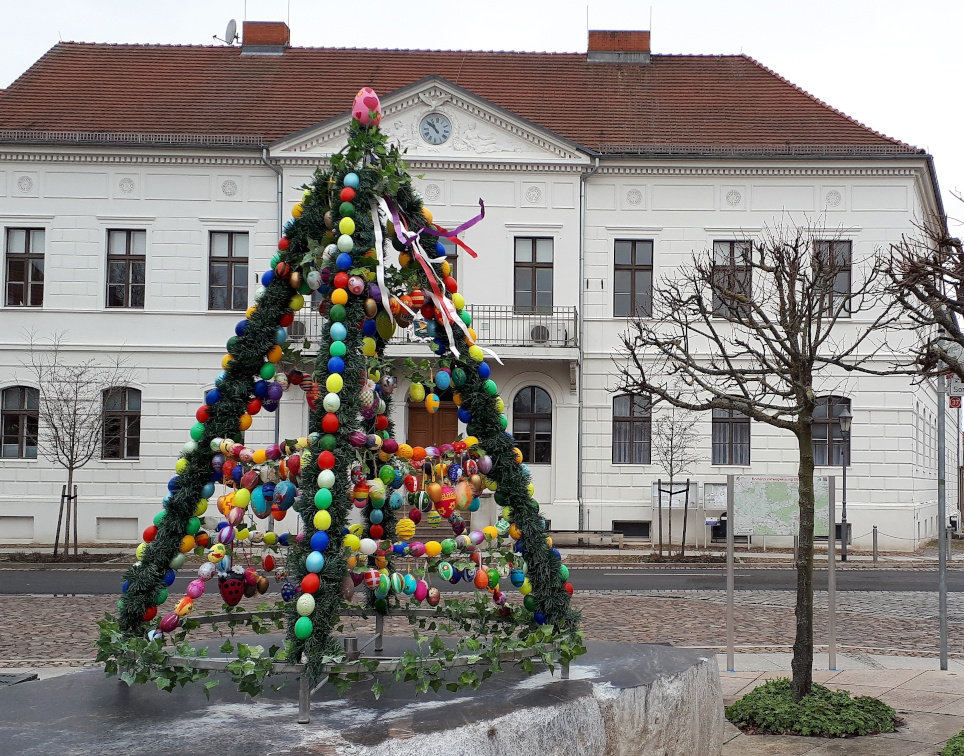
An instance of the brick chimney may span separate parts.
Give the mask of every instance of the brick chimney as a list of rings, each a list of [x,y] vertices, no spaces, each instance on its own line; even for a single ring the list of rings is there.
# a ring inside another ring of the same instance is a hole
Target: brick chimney
[[[589,62],[650,64],[650,31],[591,31],[589,33],[587,58]]]
[[[290,32],[288,26],[282,22],[270,22],[244,21],[242,29],[242,55],[282,55],[290,40]]]

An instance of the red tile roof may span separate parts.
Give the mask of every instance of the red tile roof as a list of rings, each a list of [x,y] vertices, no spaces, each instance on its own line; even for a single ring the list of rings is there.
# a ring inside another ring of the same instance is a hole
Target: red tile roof
[[[302,48],[288,48],[281,57],[243,56],[239,47],[157,46],[58,43],[0,95],[0,130],[54,131],[233,136],[270,142],[347,111],[359,87],[369,85],[383,96],[434,74],[587,148],[605,152],[642,152],[697,147],[720,151],[732,148],[815,151],[825,148],[863,152],[909,152],[915,148],[874,131],[813,97],[747,56],[653,55],[651,64],[588,63],[585,54]]]

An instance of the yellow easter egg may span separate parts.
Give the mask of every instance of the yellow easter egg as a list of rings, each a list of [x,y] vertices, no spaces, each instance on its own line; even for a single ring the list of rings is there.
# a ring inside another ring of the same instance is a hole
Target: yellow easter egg
[[[448,261],[444,261],[439,267],[442,276],[445,277],[449,276],[451,273],[451,266]]]
[[[266,450],[262,449],[254,450],[252,461],[256,464],[264,464],[267,458],[266,454]]]
[[[344,384],[342,376],[336,373],[331,373],[326,380],[326,387],[328,392],[333,393],[339,393],[342,389]]]
[[[136,548],[136,557],[137,561],[142,561],[148,547],[148,543],[143,542]]]
[[[456,309],[460,310],[464,309],[465,305],[465,301],[463,295],[457,292],[452,295],[451,300]]]
[[[346,289],[338,288],[333,291],[331,295],[331,300],[334,305],[346,305],[348,301],[348,293]]]
[[[510,537],[514,540],[519,540],[521,537],[521,532],[515,523],[510,524],[509,533]]]
[[[343,539],[343,545],[348,548],[352,551],[357,551],[360,547],[360,539],[355,535],[350,533],[345,535]]]
[[[304,208],[302,203],[300,202],[294,205],[291,212],[293,218],[299,218],[302,216]]]
[[[355,223],[353,219],[349,217],[343,217],[339,222],[339,230],[341,234],[350,235],[354,233],[355,229]]]
[[[240,540],[247,540],[250,536],[250,530],[246,527],[244,527],[236,531],[236,538]]]
[[[529,496],[533,496],[535,492],[535,487],[534,485],[530,483],[527,487],[527,491],[529,495]]]
[[[441,552],[441,544],[436,541],[429,541],[425,543],[425,552],[426,556],[431,557],[438,556]]]
[[[362,350],[364,355],[371,357],[375,356],[377,347],[377,345],[374,339],[370,337],[366,337],[363,339]]]
[[[474,436],[469,436],[463,439],[463,440],[466,445],[469,449],[479,444],[478,438]]]
[[[429,224],[433,223],[434,218],[432,212],[428,208],[423,206],[422,210],[422,214],[425,219]]]
[[[227,370],[231,362],[232,362],[234,358],[231,354],[226,354],[222,359],[221,363],[222,369]]]
[[[318,510],[315,514],[313,520],[313,524],[317,531],[327,531],[331,526],[331,516],[327,510]]]
[[[187,459],[182,458],[177,461],[175,465],[175,469],[176,473],[180,474],[184,472],[187,468],[189,463],[188,463]]]
[[[278,542],[278,538],[277,534],[272,531],[264,533],[264,543],[269,546],[274,545]]]
[[[528,595],[532,590],[532,586],[528,578],[525,578],[522,584],[519,588],[519,592],[523,595]]]
[[[419,383],[414,383],[410,386],[409,395],[412,401],[417,402],[421,402],[425,400],[426,393],[423,385]]]
[[[495,540],[498,536],[498,530],[493,526],[487,526],[481,529],[487,540]]]
[[[300,294],[295,294],[289,302],[289,308],[294,311],[300,311],[304,306],[305,302],[304,297]]]
[[[209,504],[207,499],[202,498],[197,503],[194,515],[198,517],[202,516],[207,510]]]
[[[246,318],[250,319],[257,311],[257,307],[255,305],[249,306],[246,311]]]
[[[244,431],[248,430],[251,426],[252,422],[252,418],[250,414],[244,412],[239,419],[239,430]]]
[[[484,353],[481,348],[476,345],[473,345],[469,347],[468,351],[470,358],[481,363],[484,359]]]

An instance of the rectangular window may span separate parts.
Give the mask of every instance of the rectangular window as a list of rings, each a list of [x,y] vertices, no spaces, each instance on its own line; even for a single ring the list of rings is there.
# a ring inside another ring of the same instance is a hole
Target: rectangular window
[[[37,457],[38,443],[39,392],[36,388],[21,386],[13,386],[2,391],[2,403],[0,403],[0,418],[2,418],[2,458],[20,458],[33,459]]]
[[[627,394],[614,397],[613,405],[612,438],[612,460],[614,464],[651,464],[651,401],[648,396]]]
[[[750,465],[750,421],[749,417],[735,410],[725,410],[715,409],[712,413],[712,465]]]
[[[212,232],[210,236],[209,292],[209,310],[246,310],[248,301],[247,286],[248,264],[248,234],[244,232]]]
[[[553,238],[516,237],[515,242],[514,258],[515,264],[514,306],[517,312],[526,313],[551,313],[553,304]]]
[[[42,307],[44,290],[44,257],[45,235],[44,229],[23,228],[8,228],[6,232],[5,306],[12,307],[26,306],[33,307]]]
[[[812,431],[814,459],[815,465],[832,465],[839,466],[843,464],[845,450],[848,468],[850,464],[850,436],[844,438],[840,428],[839,413],[845,408],[850,409],[850,400],[843,397],[828,396],[818,398],[813,417]]]
[[[136,389],[120,387],[106,390],[103,395],[104,410],[102,455],[104,459],[135,459],[139,457],[141,402],[141,392]]]
[[[824,312],[835,315],[839,313],[839,317],[850,317],[850,300],[852,277],[852,242],[848,240],[839,240],[835,241],[815,241],[815,253],[818,263],[817,268],[818,278],[825,278],[829,289],[824,300]]]
[[[458,247],[451,239],[444,237],[440,237],[439,241],[446,250],[446,260],[450,266],[450,276],[458,281]]]
[[[752,252],[752,243],[747,241],[714,241],[714,261],[712,274],[713,302],[713,314],[722,317],[730,316],[738,305],[741,298],[750,296],[752,289],[752,276],[750,264],[750,256]]]
[[[652,240],[616,240],[614,244],[615,257],[614,262],[614,317],[649,317],[652,313],[653,245]]]
[[[111,308],[143,308],[145,295],[146,248],[146,232],[142,230],[108,230],[106,307]]]

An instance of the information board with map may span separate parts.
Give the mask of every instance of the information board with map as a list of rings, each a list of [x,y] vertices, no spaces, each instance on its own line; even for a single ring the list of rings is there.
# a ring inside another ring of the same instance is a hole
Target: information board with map
[[[748,476],[734,476],[734,494],[733,535],[766,535],[789,536],[797,535],[799,530],[798,477]],[[815,517],[814,537],[829,537],[830,477],[814,477]]]

